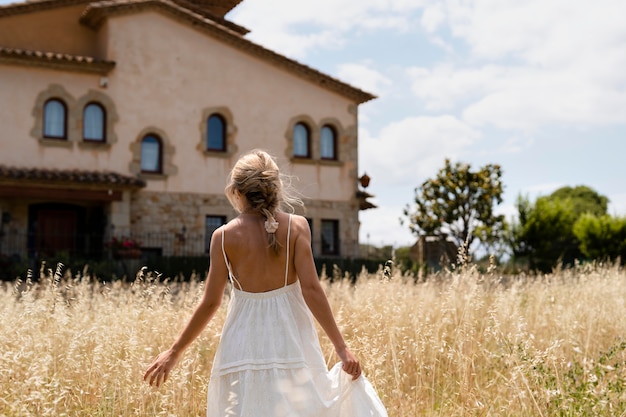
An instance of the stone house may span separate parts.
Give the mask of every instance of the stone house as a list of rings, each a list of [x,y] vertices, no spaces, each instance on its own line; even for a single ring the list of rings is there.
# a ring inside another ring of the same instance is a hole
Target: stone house
[[[61,251],[84,256],[106,255],[107,243],[114,237],[131,237],[141,242],[141,253],[205,255],[213,230],[236,215],[223,194],[227,174],[238,157],[249,150],[261,147],[275,156],[283,169],[294,177],[294,186],[302,191],[313,234],[313,251],[316,256],[358,257],[359,210],[364,204],[358,188],[358,106],[375,96],[245,39],[248,30],[224,18],[241,0],[137,0],[103,1],[75,0],[37,0],[0,6],[0,255],[32,258]]]

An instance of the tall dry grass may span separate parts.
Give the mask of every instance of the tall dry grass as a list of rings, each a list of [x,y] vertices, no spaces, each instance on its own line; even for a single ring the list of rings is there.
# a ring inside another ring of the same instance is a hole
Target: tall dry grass
[[[349,343],[362,361],[365,372],[393,416],[626,416],[626,317],[625,312],[626,272],[615,266],[585,265],[544,276],[501,279],[494,270],[482,275],[470,266],[415,282],[412,277],[361,274],[354,287],[347,280],[324,284],[339,323]],[[162,349],[168,346],[186,321],[202,290],[202,282],[175,283],[159,282],[145,276],[131,284],[94,282],[78,277],[64,279],[50,270],[41,270],[41,282],[5,285],[0,292],[0,416],[201,416],[205,414],[208,377],[226,306],[188,350],[164,387],[156,390],[141,381],[146,365]],[[320,337],[330,365],[336,361],[330,343],[324,336]]]

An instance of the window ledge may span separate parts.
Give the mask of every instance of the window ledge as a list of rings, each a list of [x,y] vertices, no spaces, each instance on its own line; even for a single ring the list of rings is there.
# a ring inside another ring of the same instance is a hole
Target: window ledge
[[[77,144],[80,148],[96,150],[108,150],[111,148],[111,144],[107,142],[91,141],[82,141]]]
[[[54,146],[61,147],[70,148],[74,145],[73,144],[72,142],[64,138],[40,138],[39,140],[40,144],[47,146]]]
[[[293,157],[293,155],[290,159],[291,162],[294,163],[311,164],[315,164],[318,162],[317,161],[310,158],[302,157]]]

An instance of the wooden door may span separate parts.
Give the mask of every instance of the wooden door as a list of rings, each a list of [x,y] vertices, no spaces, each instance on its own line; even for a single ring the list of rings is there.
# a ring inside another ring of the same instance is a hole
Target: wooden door
[[[61,251],[67,251],[72,254],[76,252],[77,230],[78,217],[77,211],[69,208],[42,208],[38,211],[37,220],[37,225],[36,248],[39,253],[44,254],[54,254]]]

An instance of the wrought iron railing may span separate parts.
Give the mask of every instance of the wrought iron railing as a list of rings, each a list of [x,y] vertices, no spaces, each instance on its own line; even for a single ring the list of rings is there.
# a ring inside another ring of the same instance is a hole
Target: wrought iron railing
[[[113,238],[95,234],[78,233],[71,235],[56,235],[38,236],[34,234],[6,231],[0,234],[0,280],[13,280],[18,277],[25,278],[28,270],[36,280],[42,266],[55,269],[58,263],[63,264],[63,270],[72,276],[86,274],[101,280],[107,280],[123,278],[133,280],[140,269],[145,266],[148,272],[160,275],[164,278],[182,278],[187,279],[194,274],[203,279],[208,269],[209,260],[208,251],[210,238],[201,233],[175,233],[159,232],[119,234],[116,238],[118,242],[113,242]],[[369,272],[375,272],[385,260],[333,257],[317,257],[315,261],[319,274],[324,270],[330,276],[335,267],[356,277],[364,266]]]

